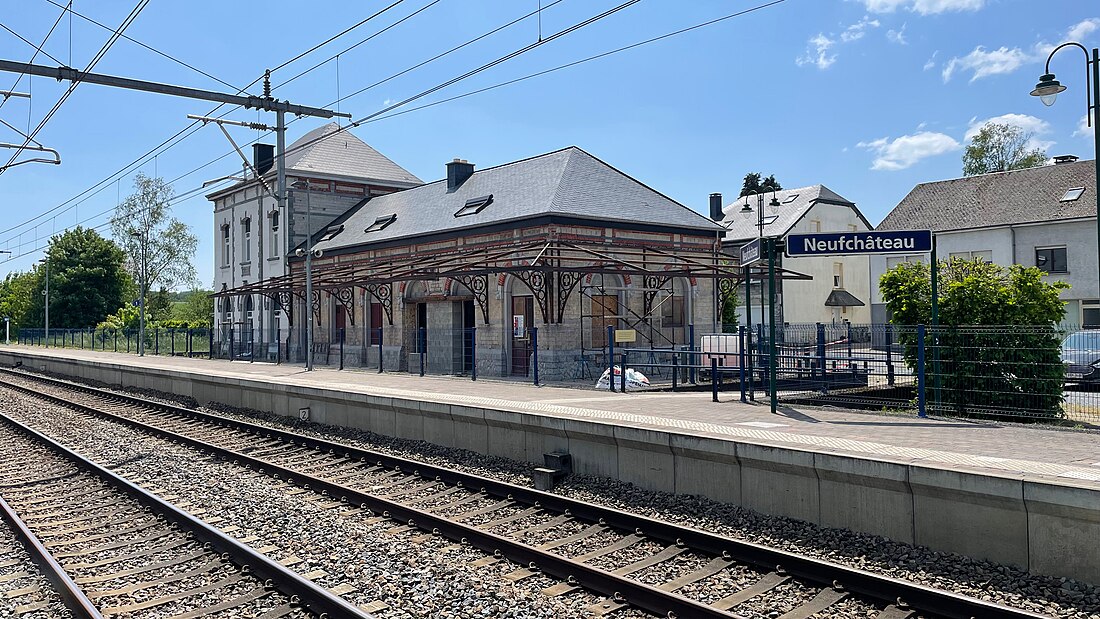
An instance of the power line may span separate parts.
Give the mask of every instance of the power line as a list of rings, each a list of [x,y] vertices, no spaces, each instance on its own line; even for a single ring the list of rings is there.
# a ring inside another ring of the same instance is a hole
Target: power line
[[[335,35],[299,54],[275,67],[270,71],[274,72],[283,68],[344,35],[354,30],[386,12],[402,3],[405,0],[396,0],[395,2]]]
[[[48,53],[41,49],[41,47],[36,45],[0,21],[0,27],[18,38],[29,46],[36,49],[36,54],[41,53],[60,65],[64,64]]]
[[[239,89],[235,86],[227,82],[220,79],[213,75],[175,57],[122,33],[121,37],[148,50],[219,83],[243,93],[243,89]],[[74,15],[105,30],[114,31],[110,27],[92,18],[86,16],[72,9],[71,4],[67,7],[53,0],[44,0],[55,6],[68,11],[70,15]],[[55,60],[59,65],[63,64]]]
[[[150,0],[139,0],[135,7],[119,27],[95,55],[84,72],[90,72],[119,38],[122,32],[131,25]],[[24,142],[23,147],[27,145],[49,121],[73,92],[80,82],[73,81],[66,91]],[[15,152],[4,166],[0,168],[1,176],[23,151],[22,147]]]
[[[42,53],[42,49],[64,16],[65,13],[64,9],[59,15],[45,36],[40,44],[36,46],[36,50],[29,61],[32,62],[36,59],[39,53]],[[18,86],[25,74],[20,74],[16,79],[13,85],[9,90],[15,90]],[[7,98],[0,100],[0,108],[7,102]],[[28,126],[30,121],[28,117]],[[30,106],[28,106],[28,110],[30,110]]]
[[[169,150],[201,129],[202,123],[194,121],[167,139],[138,157],[112,174],[69,199],[19,224],[0,231],[0,234],[7,234],[35,222],[55,212],[65,212],[100,193],[115,179],[148,161],[149,157]],[[426,60],[411,66],[371,85],[341,98],[327,105],[331,106],[412,71],[515,24],[538,13],[533,11]],[[171,183],[232,155],[234,151],[230,151],[169,182]],[[304,52],[275,67],[280,69],[306,54]],[[203,115],[210,116],[216,113],[223,105],[219,105]],[[370,20],[396,5],[396,3],[372,15]],[[564,0],[557,0],[543,7],[544,11]],[[222,118],[238,108],[233,107],[217,117]],[[246,89],[260,81],[261,77],[246,86]],[[271,133],[261,134],[256,140],[262,139]],[[340,34],[345,34],[353,29],[349,28]],[[312,46],[311,50],[318,49],[320,45]],[[364,20],[355,26],[360,26],[368,20]],[[298,119],[294,119],[286,124],[292,124]],[[2,243],[11,241],[10,237]]]

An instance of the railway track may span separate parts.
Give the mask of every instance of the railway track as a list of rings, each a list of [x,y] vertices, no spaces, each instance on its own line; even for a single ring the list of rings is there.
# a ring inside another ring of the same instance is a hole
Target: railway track
[[[757,613],[771,596],[795,595],[797,603],[784,614],[767,615],[788,619],[827,617],[846,604],[866,604],[867,616],[879,619],[943,618],[1022,618],[1040,615],[747,542],[735,540],[593,504],[440,467],[176,406],[153,402],[58,379],[5,369],[0,371],[0,384],[77,411],[105,418],[253,467],[337,500],[350,502],[399,523],[395,531],[420,530],[423,536],[439,535],[483,549],[488,555],[476,563],[484,565],[506,558],[522,566],[506,577],[517,580],[541,572],[561,580],[543,593],[560,596],[582,588],[607,596],[588,611],[600,616],[630,605],[663,617],[742,617],[741,611]],[[711,579],[733,575],[742,587],[718,597],[707,586]]]
[[[0,412],[0,514],[74,616],[83,619],[119,616],[133,618],[172,616],[181,619],[216,616],[273,619],[323,617],[371,617],[332,594],[249,548],[239,541],[92,462]]]

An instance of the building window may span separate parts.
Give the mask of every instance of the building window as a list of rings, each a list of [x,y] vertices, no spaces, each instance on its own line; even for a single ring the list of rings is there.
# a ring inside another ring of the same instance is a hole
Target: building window
[[[222,231],[222,266],[229,266],[231,257],[230,233],[230,229],[229,225],[224,225],[221,227]]]
[[[269,229],[270,233],[270,238],[271,256],[277,256],[282,253],[279,249],[278,239],[279,221],[279,215],[278,211],[272,211],[269,216],[270,218],[270,225]]]
[[[1085,190],[1085,187],[1075,187],[1067,190],[1060,200],[1062,202],[1066,202],[1075,201],[1080,198]]]
[[[822,231],[821,220],[811,220],[810,224],[810,228],[811,232],[819,233]]]
[[[367,233],[383,230],[397,220],[397,214],[391,214],[389,215],[377,217],[373,223],[363,231]]]
[[[854,232],[858,231],[858,226],[857,226],[853,224],[848,224],[847,228],[849,232]]]
[[[1054,248],[1036,248],[1036,266],[1041,270],[1048,273],[1068,273],[1067,249],[1064,247],[1058,247]]]
[[[382,315],[383,309],[382,304],[377,302],[373,302],[369,304],[369,326],[370,332],[369,341],[371,346],[378,346],[381,342]]]
[[[838,262],[834,262],[833,288],[840,289],[844,288],[844,284],[843,263]]]
[[[456,217],[460,217],[478,213],[492,203],[494,195],[490,194],[484,196],[473,198],[465,202],[464,206],[457,211],[454,215]]]
[[[1081,326],[1084,328],[1100,328],[1100,300],[1083,300],[1081,303]]]
[[[966,261],[977,260],[981,260],[985,262],[992,262],[992,250],[977,250],[975,251],[951,252],[949,256],[952,259],[958,259]]]
[[[247,218],[242,221],[242,262],[246,263],[251,261],[251,220]]]
[[[925,258],[921,255],[909,255],[905,256],[886,256],[886,266],[888,270],[894,268],[903,263],[923,263]]]
[[[667,328],[670,327],[682,327],[684,323],[684,296],[670,295],[664,302],[661,307],[662,311],[662,326]]]

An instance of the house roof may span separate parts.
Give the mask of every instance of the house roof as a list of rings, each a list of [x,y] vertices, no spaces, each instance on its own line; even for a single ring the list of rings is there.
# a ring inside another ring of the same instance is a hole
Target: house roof
[[[446,179],[389,194],[374,197],[352,209],[333,223],[345,229],[330,240],[318,242],[315,247],[325,251],[429,234],[476,228],[548,215],[606,223],[642,224],[709,234],[720,232],[721,228],[699,213],[644,185],[577,147],[568,148],[495,167],[477,170],[457,189],[449,192]],[[459,217],[454,215],[471,200],[490,195],[492,201],[480,211]],[[373,223],[395,214],[397,218],[380,230],[365,232]]]
[[[312,130],[301,137],[287,148],[286,167],[288,172],[297,172],[350,177],[388,185],[411,186],[422,184],[421,180],[364,142],[347,130],[341,131],[337,123],[329,123]]]
[[[883,230],[928,229],[942,231],[1080,218],[1096,216],[1096,180],[1095,161],[1088,160],[918,184],[887,216],[877,228]],[[1084,186],[1085,190],[1078,199],[1065,202],[1060,201],[1068,189]]]
[[[287,174],[317,177],[341,177],[360,182],[398,188],[407,188],[422,184],[421,180],[358,138],[348,130],[340,131],[337,123],[329,123],[309,131],[287,147],[285,166]],[[255,182],[253,175],[249,174],[247,179],[207,194],[207,199],[213,200]],[[274,167],[263,175],[267,179],[275,178],[276,171]]]
[[[827,202],[851,207],[868,228],[872,228],[854,204],[823,185],[817,185],[776,191],[774,197],[781,204],[777,207],[769,205],[773,197],[771,191],[764,192],[764,236],[785,236],[797,222],[802,219],[812,206],[819,202]],[[735,202],[723,207],[724,217],[720,223],[727,229],[726,241],[740,241],[759,237],[757,206],[757,194],[739,197]],[[747,203],[750,208],[749,212],[742,210]]]

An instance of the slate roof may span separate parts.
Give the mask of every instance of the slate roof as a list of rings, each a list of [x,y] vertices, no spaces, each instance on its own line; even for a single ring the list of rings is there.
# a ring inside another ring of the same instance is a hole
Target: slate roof
[[[415,186],[423,183],[420,179],[374,149],[347,130],[336,133],[340,127],[335,123],[328,123],[305,134],[287,148],[286,165],[287,171],[349,177],[393,185]],[[300,149],[295,148],[319,138],[324,138]]]
[[[883,230],[930,229],[934,231],[955,230],[1089,217],[1096,217],[1096,184],[1095,161],[1088,160],[918,184],[887,216],[876,229]],[[1067,190],[1074,187],[1086,187],[1082,196],[1073,202],[1059,202]]]
[[[769,206],[773,196],[771,191],[764,192],[764,236],[785,236],[814,204],[820,201],[850,205],[861,219],[866,221],[854,204],[823,185],[818,184],[806,187],[786,189],[775,192],[775,197],[780,203],[780,207]],[[724,217],[720,223],[727,228],[726,241],[740,241],[758,238],[757,193],[739,198],[723,208]],[[751,207],[751,213],[742,210],[746,203]],[[767,223],[771,217],[775,217],[774,221]]]
[[[644,185],[577,147],[568,148],[495,167],[478,170],[453,192],[448,192],[446,179],[389,194],[374,197],[352,209],[333,224],[344,224],[344,230],[331,240],[319,242],[314,246],[325,251],[429,234],[476,228],[548,215],[558,215],[569,218],[632,224],[646,224],[712,234],[722,231],[720,227],[699,213]],[[454,216],[469,200],[492,194],[492,202],[478,213],[460,217]],[[364,230],[378,219],[397,214],[396,220],[381,230],[368,233]]]

